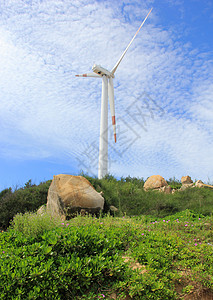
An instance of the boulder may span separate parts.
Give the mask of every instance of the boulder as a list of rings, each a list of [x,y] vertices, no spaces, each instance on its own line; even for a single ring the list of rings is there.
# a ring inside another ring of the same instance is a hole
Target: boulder
[[[190,176],[183,176],[181,179],[181,183],[184,184],[190,184],[194,182],[192,181]]]
[[[201,187],[206,188],[213,188],[213,186],[211,185],[205,184],[200,180],[198,180],[195,184],[196,187],[203,188]]]
[[[158,190],[165,193],[166,194],[171,194],[172,193],[172,189],[171,186],[167,185],[167,186],[162,187]]]
[[[61,174],[53,177],[53,179],[48,191],[47,202],[47,211],[53,216],[60,216],[62,220],[70,218],[74,213],[79,212],[97,213],[103,210],[104,204],[104,199],[93,187],[85,177],[79,176],[75,176],[69,175]]]
[[[196,181],[195,186],[198,187],[203,187],[204,183],[200,180],[197,180],[199,181]]]
[[[144,189],[146,190],[153,189],[157,189],[161,188],[165,186],[168,186],[168,184],[164,178],[162,176],[158,175],[153,175],[149,177],[144,184]]]
[[[184,185],[183,183],[180,189],[182,192],[182,190],[186,190],[188,188],[193,188],[194,186],[194,184],[193,183],[189,183],[187,184],[186,182]]]
[[[204,184],[203,183],[203,187],[206,188],[212,188],[213,190],[213,186],[212,185]]]

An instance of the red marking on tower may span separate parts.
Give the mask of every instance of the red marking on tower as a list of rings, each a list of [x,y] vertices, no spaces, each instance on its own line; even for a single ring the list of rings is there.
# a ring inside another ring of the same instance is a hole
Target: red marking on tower
[[[114,134],[114,139],[116,144],[116,134]]]
[[[112,125],[115,125],[115,116],[112,116]]]
[[[87,74],[83,74],[83,77],[87,77]]]

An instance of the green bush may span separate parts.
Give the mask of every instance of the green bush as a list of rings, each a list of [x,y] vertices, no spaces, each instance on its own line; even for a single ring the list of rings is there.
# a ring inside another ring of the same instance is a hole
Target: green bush
[[[35,237],[38,235],[42,234],[46,231],[50,230],[56,227],[56,225],[61,223],[59,219],[53,218],[46,212],[42,214],[38,214],[30,212],[28,212],[24,214],[17,214],[14,218],[11,224],[11,226],[14,232],[18,233],[19,232],[23,233],[25,237],[28,236]]]
[[[156,191],[151,191],[145,192],[143,189],[144,179],[131,178],[129,177],[118,180],[111,176],[107,176],[103,179],[99,179],[85,176],[99,193],[101,190],[105,199],[105,207],[104,211],[108,213],[111,204],[119,209],[119,215],[123,215],[125,214],[131,216],[144,214],[147,215],[151,215],[163,217],[187,209],[191,209],[196,212],[206,215],[212,214],[213,210],[213,190],[201,188],[190,188],[183,191],[177,191],[173,194],[167,194]],[[181,187],[181,183],[176,179],[174,178],[167,181],[176,189]]]
[[[179,180],[174,177],[173,178],[169,178],[167,181],[167,182],[171,187],[173,189],[177,189],[181,188],[182,184],[180,180]]]
[[[0,233],[0,291],[2,300],[19,299],[80,299],[111,299],[111,295],[116,295],[117,299],[123,299],[128,296],[135,300],[146,299],[162,300],[169,299],[182,299],[189,293],[195,296],[202,292],[208,291],[209,295],[213,295],[213,238],[211,230],[213,223],[213,217],[205,217],[188,210],[162,219],[149,216],[115,218],[108,216],[99,219],[91,217],[77,217],[64,223],[51,223],[50,227],[47,226],[47,215],[42,217],[35,214],[19,215],[15,217],[12,227],[6,232]],[[25,221],[31,229],[26,230]]]
[[[42,183],[37,186],[31,184],[31,181],[28,181],[23,188],[18,189],[13,192],[11,188],[3,190],[0,194],[0,228],[6,229],[9,225],[14,216],[18,213],[23,213],[37,210],[41,205],[46,204],[47,200],[47,195],[48,191],[51,181],[49,181]]]

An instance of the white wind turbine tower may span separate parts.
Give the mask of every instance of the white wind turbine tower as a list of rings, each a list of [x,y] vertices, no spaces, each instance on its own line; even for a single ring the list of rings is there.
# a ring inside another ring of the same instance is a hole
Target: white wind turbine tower
[[[98,177],[100,179],[104,177],[104,176],[108,174],[108,98],[109,96],[109,101],[112,120],[113,129],[114,133],[114,139],[116,143],[116,131],[115,114],[114,95],[114,91],[113,80],[115,72],[130,46],[143,25],[148,17],[152,10],[151,9],[141,24],[139,28],[125,50],[116,64],[111,71],[109,71],[99,65],[94,64],[92,68],[93,71],[94,72],[80,75],[74,75],[80,77],[89,77],[102,78],[102,86],[101,109],[100,132],[99,152],[99,156]]]

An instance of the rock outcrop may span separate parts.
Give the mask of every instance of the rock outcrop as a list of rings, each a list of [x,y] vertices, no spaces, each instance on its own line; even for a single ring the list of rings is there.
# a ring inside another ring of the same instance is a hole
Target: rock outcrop
[[[93,187],[85,177],[79,176],[75,176],[62,174],[54,176],[51,184],[48,191],[47,204],[47,211],[53,216],[60,216],[62,220],[70,218],[74,213],[79,212],[97,213],[101,210],[103,210],[104,204],[104,199]]]
[[[181,179],[182,186],[181,186],[180,190],[185,190],[185,189],[194,187],[193,182],[190,176],[183,176]]]
[[[182,184],[182,185],[180,189],[182,191],[188,189],[186,188],[191,188],[195,187],[193,183],[189,183],[191,184]]]
[[[181,183],[184,184],[191,184],[194,182],[192,181],[190,176],[183,176],[181,179]]]
[[[153,175],[148,178],[144,184],[144,189],[145,191],[152,190],[157,190],[161,192],[163,192],[167,194],[173,194],[177,191],[182,191],[189,188],[199,187],[200,188],[212,188],[213,190],[213,185],[204,184],[201,180],[199,180],[195,183],[194,184],[190,176],[184,176],[181,178],[181,182],[182,184],[180,188],[175,190],[171,188],[163,177],[159,175]]]
[[[212,188],[213,190],[213,186],[211,185],[205,184],[200,180],[198,180],[195,184],[196,187],[203,188]]]
[[[153,175],[149,177],[144,184],[144,190],[154,189],[157,190],[163,187],[168,186],[168,184],[164,178],[162,176],[158,175]]]
[[[167,185],[168,186],[164,186],[159,189],[159,191],[164,192],[166,194],[171,194],[172,193],[172,189],[171,186]]]
[[[199,181],[196,181],[195,186],[198,187],[203,187],[204,183],[200,180],[197,180]]]

